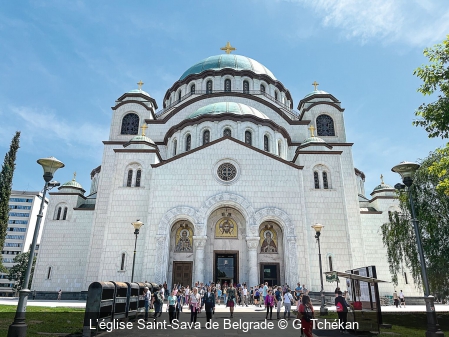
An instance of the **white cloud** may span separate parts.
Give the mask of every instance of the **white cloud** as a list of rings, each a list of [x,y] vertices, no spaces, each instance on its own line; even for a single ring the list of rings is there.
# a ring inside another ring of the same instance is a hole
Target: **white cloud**
[[[344,37],[349,39],[354,38],[359,39],[362,43],[366,43],[372,39],[379,40],[386,43],[402,41],[413,46],[429,46],[434,43],[441,42],[449,32],[449,8],[446,1],[398,0],[394,1],[388,0],[372,0],[368,1],[352,0],[286,0],[311,8],[321,19],[322,26],[339,29]]]

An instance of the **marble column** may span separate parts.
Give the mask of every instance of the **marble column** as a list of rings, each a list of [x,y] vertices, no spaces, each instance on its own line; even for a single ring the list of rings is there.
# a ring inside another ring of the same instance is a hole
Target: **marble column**
[[[247,243],[248,259],[248,275],[249,279],[248,282],[248,287],[254,286],[258,284],[259,284],[258,270],[257,253],[257,249],[259,245],[259,237],[247,237],[246,239]]]
[[[205,257],[205,247],[207,239],[207,236],[193,236],[193,241],[195,249],[194,256],[194,270],[192,283],[195,284],[197,281],[206,283],[208,281],[204,279]]]

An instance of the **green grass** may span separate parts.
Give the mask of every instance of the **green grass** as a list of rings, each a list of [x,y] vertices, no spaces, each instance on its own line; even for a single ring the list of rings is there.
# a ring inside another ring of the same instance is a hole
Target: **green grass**
[[[43,335],[37,333],[50,333],[52,334],[61,333],[61,335],[74,334],[81,334],[83,328],[84,308],[46,307],[39,307],[27,306],[26,321],[28,326],[27,331],[27,337],[42,337]],[[0,336],[6,336],[8,331],[9,325],[13,322],[16,309],[16,305],[0,305]]]

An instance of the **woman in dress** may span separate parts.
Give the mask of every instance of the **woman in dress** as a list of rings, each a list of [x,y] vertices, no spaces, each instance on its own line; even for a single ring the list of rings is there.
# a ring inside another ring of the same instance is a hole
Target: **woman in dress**
[[[298,314],[300,315],[301,321],[301,327],[303,332],[306,337],[313,337],[312,331],[313,325],[314,311],[313,306],[308,295],[303,295],[302,298],[302,303],[300,304]]]
[[[236,290],[231,283],[230,289],[229,287],[227,290],[227,303],[226,301],[227,307],[231,308],[230,309],[230,318],[233,318],[233,314],[235,305],[236,295]]]
[[[201,301],[200,295],[198,293],[198,289],[195,287],[194,287],[192,292],[189,297],[189,300],[191,312],[191,324],[192,322],[196,323],[197,319],[197,314],[200,309]]]
[[[268,315],[270,312],[270,320],[272,319],[272,315],[273,307],[276,303],[276,300],[272,292],[272,290],[269,290],[267,295],[265,298],[265,306],[267,310],[266,317],[266,319],[268,319]]]

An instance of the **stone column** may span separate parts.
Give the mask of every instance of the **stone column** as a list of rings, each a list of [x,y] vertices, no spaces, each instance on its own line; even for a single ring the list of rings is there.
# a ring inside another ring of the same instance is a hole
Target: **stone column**
[[[195,284],[196,281],[207,283],[207,280],[204,280],[204,273],[205,257],[205,253],[204,251],[207,239],[207,236],[193,236],[193,242],[195,247],[194,262],[194,270],[192,283]]]
[[[259,237],[247,237],[246,239],[247,243],[248,259],[248,273],[249,281],[248,288],[255,285],[259,284],[258,270],[257,255],[257,249],[259,245]]]

